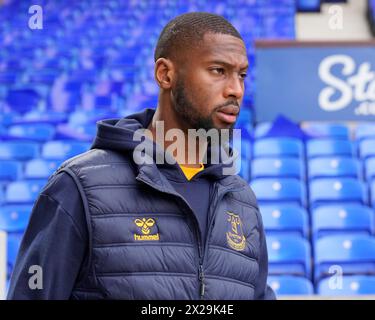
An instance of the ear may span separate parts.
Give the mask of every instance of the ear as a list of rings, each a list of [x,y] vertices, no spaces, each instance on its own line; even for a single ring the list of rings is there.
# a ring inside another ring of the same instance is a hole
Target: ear
[[[155,79],[159,87],[163,89],[170,89],[175,79],[175,68],[173,63],[171,60],[164,58],[160,58],[156,61],[155,66]]]

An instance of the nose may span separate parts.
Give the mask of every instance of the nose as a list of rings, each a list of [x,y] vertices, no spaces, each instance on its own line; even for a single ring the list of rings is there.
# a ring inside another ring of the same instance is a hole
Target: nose
[[[238,100],[242,99],[242,98],[244,94],[244,85],[243,81],[239,78],[238,74],[235,74],[230,77],[227,80],[224,92],[224,97],[227,98],[234,98]]]

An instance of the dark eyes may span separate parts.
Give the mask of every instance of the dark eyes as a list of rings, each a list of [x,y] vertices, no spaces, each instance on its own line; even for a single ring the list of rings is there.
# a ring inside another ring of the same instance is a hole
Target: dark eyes
[[[224,75],[225,73],[225,69],[223,68],[219,68],[220,67],[216,68],[212,68],[211,71],[216,74],[220,75]],[[247,73],[241,73],[240,76],[240,77],[243,81],[247,76]]]
[[[212,68],[214,69],[210,69],[215,73],[220,74],[224,74],[225,72],[224,68]]]

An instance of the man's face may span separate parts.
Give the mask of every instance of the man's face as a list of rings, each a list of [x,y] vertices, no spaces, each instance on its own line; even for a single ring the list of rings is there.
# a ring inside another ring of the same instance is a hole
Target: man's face
[[[244,79],[247,73],[248,63],[245,46],[242,40],[230,35],[207,33],[204,37],[202,44],[198,47],[191,50],[182,65],[177,67],[177,72],[178,76],[174,88],[172,89],[173,103],[174,108],[178,115],[185,121],[189,128],[199,129],[202,128],[208,130],[212,128],[223,129],[232,129],[238,116],[244,93]]]

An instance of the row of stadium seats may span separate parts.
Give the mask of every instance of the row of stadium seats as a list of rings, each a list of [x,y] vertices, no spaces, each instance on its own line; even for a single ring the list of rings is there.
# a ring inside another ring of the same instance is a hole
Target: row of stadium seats
[[[284,156],[295,157],[300,158],[304,157],[304,144],[300,139],[285,137],[283,138],[264,138],[255,140],[253,148],[253,157],[256,158],[261,157]],[[306,142],[306,154],[307,158],[330,156],[342,156],[351,157],[356,155],[355,144],[349,140],[333,139],[325,138],[323,139],[311,139]],[[358,151],[360,159],[366,159],[370,157],[375,157],[375,138],[368,138],[358,142]]]
[[[322,279],[317,286],[316,292],[314,292],[314,288],[311,282],[305,278],[293,276],[271,276],[267,279],[269,284],[278,295],[286,295],[290,296],[295,295],[311,295],[315,293],[325,296],[343,296],[368,295],[373,295],[375,290],[375,276],[347,276],[337,277],[333,279]]]
[[[262,214],[264,226],[267,234],[272,235],[290,235],[302,237],[308,239],[312,236],[312,242],[324,236],[329,235],[356,234],[375,235],[375,217],[374,212],[370,207],[356,204],[342,204],[321,206],[312,210],[310,215],[306,209],[300,207],[280,204],[274,205],[261,205],[260,209]]]
[[[251,161],[251,175],[252,179],[258,178],[275,177],[296,178],[300,180],[321,178],[338,177],[345,177],[354,178],[362,180],[363,176],[369,183],[374,177],[374,163],[375,157],[369,158],[362,162],[358,159],[347,156],[336,156],[332,155],[328,157],[319,157],[310,159],[306,162],[297,158],[283,156],[279,157],[265,157],[257,158]]]
[[[302,182],[293,178],[261,178],[252,180],[250,184],[254,191],[260,204],[284,203],[297,205],[305,207],[308,205],[313,208],[321,205],[330,204],[334,204],[338,202],[343,202],[347,204],[356,203],[366,205],[370,203],[375,206],[375,180],[368,186],[357,179],[349,178],[325,178],[315,179],[306,185]],[[306,186],[310,190],[307,197]]]
[[[353,128],[344,123],[318,122],[316,123],[312,122],[310,123],[306,123],[301,126],[304,131],[310,136],[316,138],[323,138],[351,140],[355,140],[360,141],[367,138],[375,138],[375,128],[371,122],[367,122],[359,123]],[[268,133],[273,127],[273,122],[261,122],[256,125],[254,131],[254,135],[255,139],[260,138],[267,137]]]
[[[305,147],[307,158],[336,156],[347,157],[352,157],[357,155],[352,141],[348,140],[328,139],[329,138],[319,139],[311,139],[306,142],[306,146],[302,141],[296,138],[284,137],[255,139],[252,149],[249,142],[251,138],[245,136],[243,140],[244,147],[249,149],[250,154],[244,154],[253,158],[268,157],[288,157],[303,158],[305,154]],[[8,127],[2,125],[2,134],[0,133],[0,138],[4,141],[8,141],[26,140],[30,141],[43,142],[54,139],[79,140],[79,136],[69,135],[69,126],[72,130],[74,127],[64,123],[60,125],[60,132],[57,132],[55,127],[50,124],[30,124],[12,125]],[[364,160],[375,156],[375,137],[361,140],[358,144],[358,155],[360,159]],[[77,135],[82,134],[86,134],[91,140],[94,136],[96,131],[95,123],[80,127],[77,124],[75,128]]]
[[[98,120],[111,117],[115,118],[124,115],[123,113],[109,113],[98,108],[93,110],[83,110],[70,113],[58,112],[42,112],[33,111],[24,115],[21,117],[14,113],[10,112],[0,114],[0,129],[1,139],[7,139],[26,138],[31,140],[42,141],[56,139],[56,135],[63,133],[57,125],[63,125],[73,128],[82,126],[81,130],[87,130],[92,136],[95,132],[95,124]],[[349,147],[347,141],[354,140],[354,147],[357,147],[364,140],[375,140],[375,127],[370,123],[358,124],[353,130],[344,124],[337,124],[322,123],[306,125],[301,128],[310,140],[314,141],[327,140],[332,141],[345,140],[337,143],[338,152],[342,149],[344,153],[349,152],[353,147]],[[269,133],[271,131],[273,124],[266,122],[257,124],[253,131],[252,121],[253,117],[252,110],[245,102],[237,122],[237,128],[242,129],[244,138],[252,140],[262,140],[265,138],[272,138]],[[147,100],[141,104],[141,109],[149,107],[155,107],[157,103],[156,97],[152,100]],[[286,148],[288,144],[293,145],[289,148],[294,148],[296,153],[300,152],[301,146],[293,146],[298,143],[290,142],[285,142]],[[273,135],[279,137],[281,133]],[[80,136],[73,138],[79,140]],[[368,155],[363,154],[364,158]],[[330,145],[327,141],[325,144]],[[314,148],[313,142],[311,147]]]

